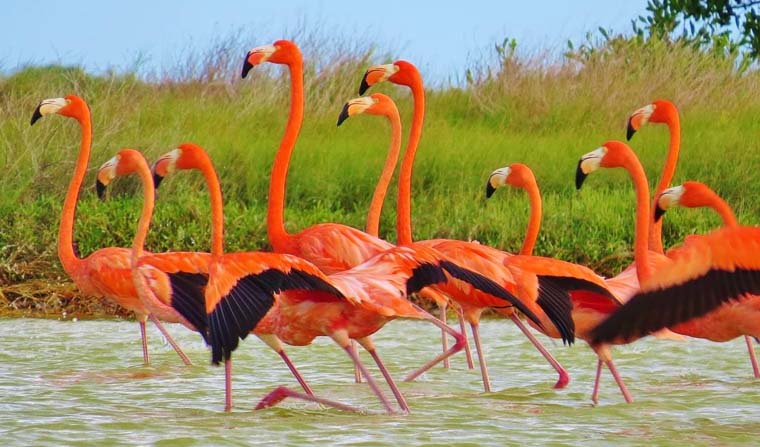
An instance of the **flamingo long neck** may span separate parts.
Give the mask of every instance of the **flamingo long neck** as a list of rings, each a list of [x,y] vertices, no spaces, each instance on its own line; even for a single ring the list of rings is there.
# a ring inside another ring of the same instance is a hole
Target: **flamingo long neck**
[[[519,254],[529,256],[533,254],[534,247],[539,233],[542,216],[542,202],[539,189],[535,182],[529,182],[524,186],[529,196],[530,206],[530,216],[523,244]]]
[[[418,72],[410,86],[412,92],[414,103],[414,110],[412,123],[408,143],[402,163],[398,186],[397,211],[397,245],[403,245],[412,244],[413,238],[411,219],[411,182],[414,160],[421,135],[424,120],[425,106],[425,101],[424,86]]]
[[[224,251],[224,227],[223,198],[220,183],[216,172],[211,161],[207,156],[199,159],[199,163],[196,167],[203,175],[207,185],[209,192],[212,216],[212,237],[211,252],[212,256],[221,256]]]
[[[369,211],[367,221],[366,232],[371,235],[377,237],[379,234],[379,223],[381,215],[383,203],[393,175],[400,153],[401,140],[402,132],[400,118],[398,111],[394,108],[391,112],[386,115],[391,125],[391,139],[384,167],[377,185],[374,192]]]
[[[652,276],[652,270],[648,263],[649,251],[647,241],[650,223],[649,196],[649,188],[644,170],[640,163],[632,151],[628,150],[623,166],[630,174],[635,187],[636,197],[636,215],[634,245],[634,256],[637,268],[637,274],[640,284]]]
[[[81,131],[81,141],[80,150],[73,175],[69,184],[63,206],[58,238],[58,255],[65,271],[70,274],[81,260],[74,250],[73,232],[76,210],[79,194],[86,172],[90,156],[92,140],[92,131],[91,116],[88,108],[83,106],[81,115],[76,118],[80,125]]]
[[[146,162],[138,163],[137,173],[140,178],[143,190],[143,202],[142,209],[132,247],[131,262],[132,267],[137,266],[137,260],[141,257],[144,252],[144,247],[153,213],[155,204],[155,193],[152,175],[151,171]]]
[[[670,138],[667,156],[657,187],[654,194],[656,196],[669,187],[674,176],[680,149],[680,120],[677,111],[674,110],[668,114],[667,126],[669,127]],[[650,249],[659,253],[663,253],[662,230],[663,221],[661,219],[651,226],[649,237],[649,245]],[[652,203],[652,213],[656,204]]]
[[[729,205],[721,198],[716,194],[712,193],[714,194],[710,194],[707,205],[714,210],[719,214],[722,220],[725,227],[734,227],[738,226],[738,222],[736,217],[733,211]]]
[[[291,78],[291,102],[287,125],[276,156],[273,165],[270,183],[267,222],[268,237],[275,251],[282,252],[287,246],[290,236],[287,232],[284,225],[284,204],[286,185],[286,178],[291,156],[302,124],[304,107],[303,74],[302,61],[300,57],[288,64]]]

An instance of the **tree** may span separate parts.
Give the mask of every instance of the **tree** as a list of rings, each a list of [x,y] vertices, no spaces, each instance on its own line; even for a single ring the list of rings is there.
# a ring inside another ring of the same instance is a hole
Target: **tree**
[[[643,38],[646,34],[662,39],[682,39],[701,46],[735,55],[741,51],[747,61],[757,61],[760,57],[760,0],[648,0],[647,10],[648,14],[633,21],[634,31]]]

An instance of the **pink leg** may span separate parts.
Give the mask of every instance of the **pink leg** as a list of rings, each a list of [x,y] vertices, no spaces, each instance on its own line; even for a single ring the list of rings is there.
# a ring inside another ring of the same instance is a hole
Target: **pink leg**
[[[440,321],[447,325],[447,305],[444,304],[439,306],[440,316]],[[441,334],[442,352],[446,352],[448,349],[448,341],[446,331],[442,330]],[[450,361],[448,357],[443,360],[443,367],[449,370],[450,366]]]
[[[510,317],[511,319],[524,334],[559,374],[559,378],[554,387],[556,389],[560,389],[566,387],[569,382],[569,374],[533,335],[516,314],[512,313]]]
[[[377,353],[373,343],[369,337],[364,338],[357,341],[370,353],[389,386],[397,401],[402,411],[409,413],[410,411],[406,401],[389,372]]]
[[[194,365],[189,358],[182,350],[160,321],[152,314],[150,314],[149,317],[154,324],[162,334],[167,341],[181,358],[185,365],[190,366]],[[146,353],[147,356],[147,350]]]
[[[385,408],[388,414],[395,414],[389,402],[372,376],[368,372],[365,366],[361,362],[357,354],[353,351],[348,343],[343,348],[348,354],[359,368],[373,391],[377,396]]]
[[[262,399],[255,408],[256,411],[274,406],[288,397],[291,397],[307,401],[314,402],[319,404],[336,408],[345,411],[358,413],[362,410],[341,403],[326,399],[293,391],[283,386],[279,386]]]
[[[464,316],[461,307],[455,305],[454,308],[457,314],[460,329],[460,333],[461,333],[464,339],[464,347],[467,364],[470,370],[474,369],[474,364],[471,350],[468,339],[467,334]]]
[[[306,394],[310,396],[315,396],[312,390],[285,352],[284,350],[280,350],[278,353],[286,364],[296,379],[303,389]]]
[[[433,366],[464,348],[465,340],[461,334],[423,310],[419,306],[415,305],[420,312],[422,312],[424,317],[450,335],[456,340],[455,344],[447,351],[437,356],[418,369],[407,376],[404,380],[407,381],[411,381],[428,370]]]
[[[598,398],[600,383],[602,367],[603,363],[600,357],[598,360],[594,385],[591,398],[594,404],[598,404]]]
[[[615,366],[612,360],[605,361],[608,368],[612,374],[621,391],[622,394],[627,403],[632,403],[633,400]]]
[[[483,383],[485,392],[491,392],[490,380],[487,368],[486,360],[482,349],[480,336],[479,331],[479,325],[476,323],[471,323],[471,327],[478,357],[480,366]]]
[[[745,336],[745,340],[747,345],[748,350],[751,364],[753,369],[755,379],[760,378],[760,368],[758,367],[758,363],[753,344],[751,336]]]
[[[354,366],[354,373],[355,383],[362,383],[362,377],[361,373],[359,369],[355,364]],[[351,341],[351,347],[358,356],[358,350],[356,341],[352,340]]]
[[[149,360],[149,356],[147,339],[146,328],[146,324],[144,320],[139,322],[140,329],[141,335],[144,364],[145,366],[149,366],[150,362]]]
[[[228,358],[225,362],[225,412],[230,412],[232,407],[232,400],[231,395],[232,391],[231,380],[231,359]]]

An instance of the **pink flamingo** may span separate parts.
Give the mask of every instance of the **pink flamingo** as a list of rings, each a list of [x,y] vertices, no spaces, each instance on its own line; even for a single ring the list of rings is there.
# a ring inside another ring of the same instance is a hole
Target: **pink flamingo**
[[[80,96],[69,95],[64,98],[44,99],[35,110],[31,120],[32,125],[42,116],[56,114],[75,119],[79,123],[81,131],[81,144],[73,176],[69,184],[63,206],[58,238],[58,255],[64,270],[84,294],[99,297],[104,297],[135,313],[141,332],[144,365],[149,365],[149,358],[146,329],[147,318],[152,321],[186,365],[193,365],[156,316],[149,312],[139,299],[131,279],[129,264],[130,250],[126,248],[110,247],[100,249],[83,258],[79,257],[74,247],[73,230],[77,203],[81,186],[83,182],[90,156],[92,140],[92,124],[89,106]]]

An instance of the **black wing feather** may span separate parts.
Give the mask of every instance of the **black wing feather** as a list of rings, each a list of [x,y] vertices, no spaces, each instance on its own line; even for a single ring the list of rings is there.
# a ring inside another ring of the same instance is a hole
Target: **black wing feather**
[[[174,273],[167,273],[169,277],[172,291],[171,301],[170,305],[195,327],[208,344],[207,323],[207,318],[205,306],[205,289],[209,277],[205,274],[179,271]]]
[[[667,327],[673,326],[704,315],[725,303],[739,299],[746,295],[760,295],[760,270],[738,268],[732,271],[713,269],[701,276],[688,281],[682,284],[647,292],[640,292],[617,311],[591,331],[591,344],[598,344],[619,341],[626,342]]]
[[[572,316],[572,302],[569,292],[553,281],[551,277],[541,276],[537,276],[539,285],[537,302],[535,303],[539,305],[559,331],[564,343],[571,344],[575,342],[575,325]]]

